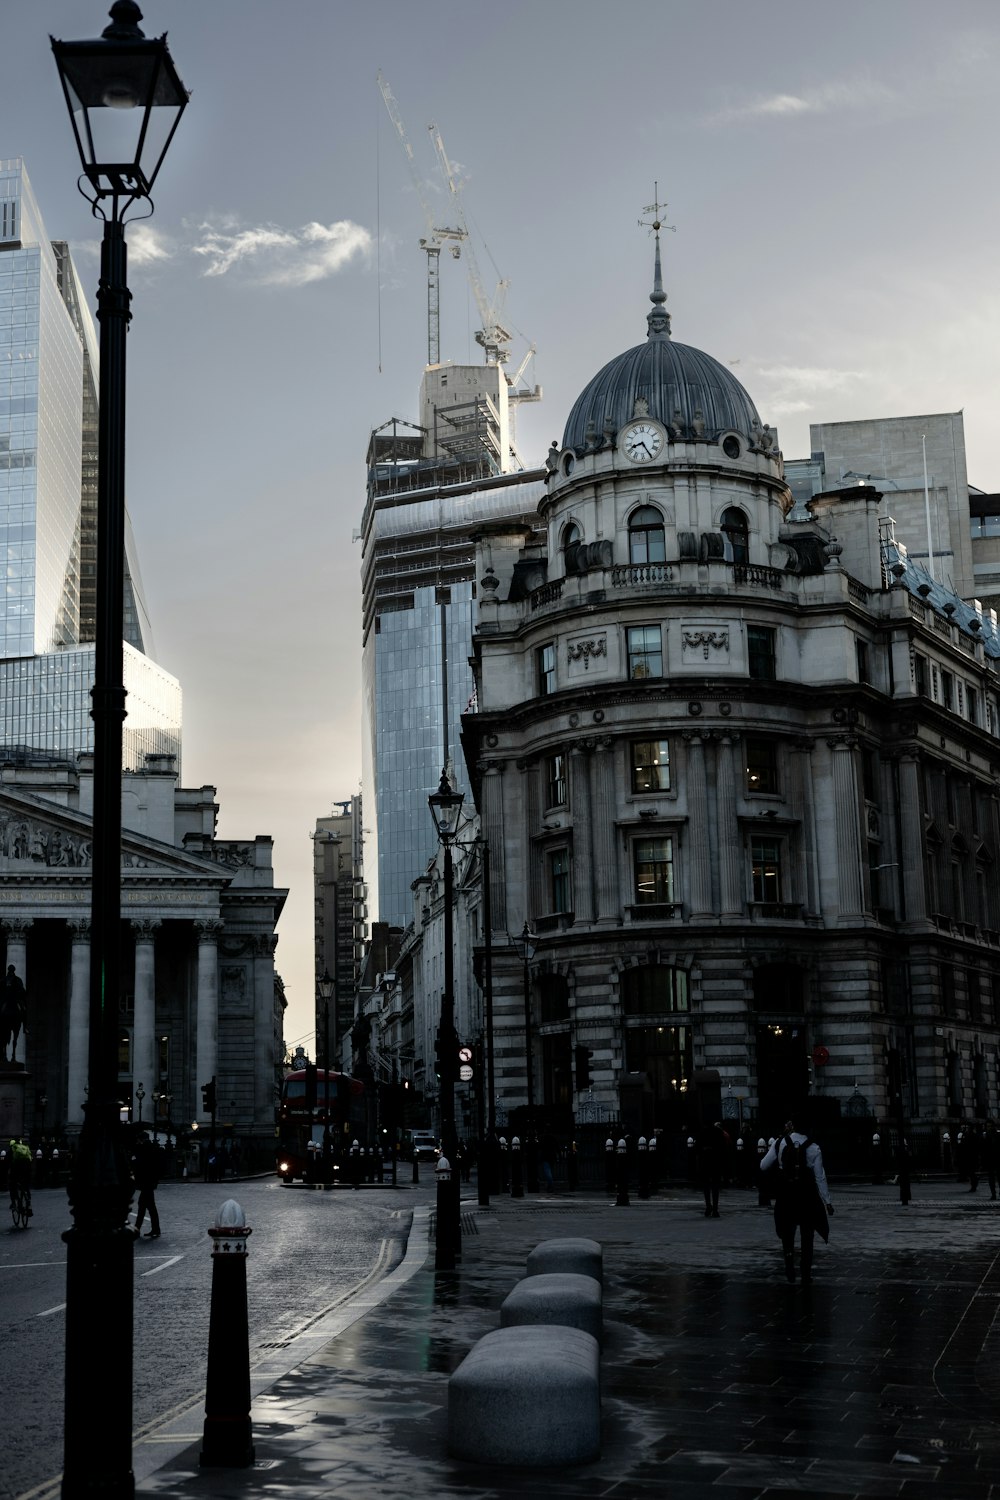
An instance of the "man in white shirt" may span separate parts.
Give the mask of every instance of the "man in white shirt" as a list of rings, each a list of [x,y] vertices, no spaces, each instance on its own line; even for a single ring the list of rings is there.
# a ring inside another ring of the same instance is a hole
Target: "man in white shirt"
[[[828,1216],[833,1210],[820,1147],[807,1135],[796,1129],[793,1121],[788,1119],[782,1136],[773,1141],[761,1164],[761,1172],[770,1172],[770,1180],[773,1185],[775,1229],[782,1243],[786,1277],[791,1284],[795,1281],[794,1249],[796,1228],[800,1231],[801,1250],[800,1277],[803,1283],[811,1282],[814,1236],[818,1232],[826,1243],[829,1237]]]

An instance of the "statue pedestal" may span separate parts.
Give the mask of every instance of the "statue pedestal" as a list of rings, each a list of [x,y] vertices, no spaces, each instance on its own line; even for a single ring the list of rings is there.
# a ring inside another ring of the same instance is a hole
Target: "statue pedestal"
[[[23,1065],[0,1065],[0,1138],[5,1144],[12,1137],[22,1137],[24,1133],[25,1107],[25,1095],[29,1075],[25,1071]]]

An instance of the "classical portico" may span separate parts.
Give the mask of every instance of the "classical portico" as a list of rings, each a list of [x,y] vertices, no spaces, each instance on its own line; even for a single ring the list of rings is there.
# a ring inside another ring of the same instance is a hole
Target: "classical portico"
[[[165,1127],[168,1115],[174,1131],[205,1121],[200,1085],[217,1078],[217,1123],[243,1139],[269,1140],[273,1133],[276,1069],[280,1061],[280,983],[274,971],[274,927],[286,893],[274,888],[269,837],[236,842],[216,840],[214,789],[180,790],[170,767],[154,766],[148,773],[125,776],[123,848],[119,1078],[122,1104],[138,1118],[135,1089],[143,1085],[143,1123]],[[54,766],[4,767],[0,773],[0,952],[26,985],[28,1029],[17,1054],[29,1072],[25,1129],[72,1135],[80,1128],[88,1078],[90,917],[89,767]],[[47,1099],[45,1120],[36,1117],[42,1096]]]

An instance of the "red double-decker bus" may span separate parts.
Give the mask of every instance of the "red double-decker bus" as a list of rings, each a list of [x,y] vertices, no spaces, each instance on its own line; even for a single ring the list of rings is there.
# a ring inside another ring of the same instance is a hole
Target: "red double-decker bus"
[[[330,1152],[334,1169],[339,1172],[341,1161],[346,1158],[354,1138],[364,1144],[367,1132],[365,1085],[347,1074],[309,1067],[287,1073],[284,1080],[278,1118],[278,1145],[276,1169],[283,1182],[316,1179],[322,1172],[325,1131],[329,1128]]]

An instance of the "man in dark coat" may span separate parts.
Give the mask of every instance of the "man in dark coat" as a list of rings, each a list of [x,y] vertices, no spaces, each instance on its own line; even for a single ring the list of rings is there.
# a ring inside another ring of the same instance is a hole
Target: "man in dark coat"
[[[786,1277],[791,1284],[795,1281],[794,1249],[796,1229],[800,1232],[801,1250],[801,1279],[804,1284],[811,1282],[814,1236],[817,1232],[826,1243],[829,1237],[828,1214],[833,1211],[820,1148],[810,1137],[796,1129],[793,1120],[788,1120],[782,1136],[773,1143],[761,1163],[761,1172],[772,1171],[771,1180],[774,1197],[774,1219],[776,1232],[782,1243]]]
[[[150,1141],[149,1137],[144,1131],[139,1138],[132,1163],[133,1175],[138,1192],[136,1219],[136,1232],[140,1231],[147,1209],[150,1217],[150,1230],[144,1237],[154,1239],[161,1237],[158,1211],[155,1200],[155,1191],[159,1181],[159,1147]]]
[[[729,1141],[721,1121],[717,1121],[711,1126],[702,1130],[698,1142],[698,1164],[704,1199],[706,1217],[719,1217],[719,1193],[727,1161]]]

